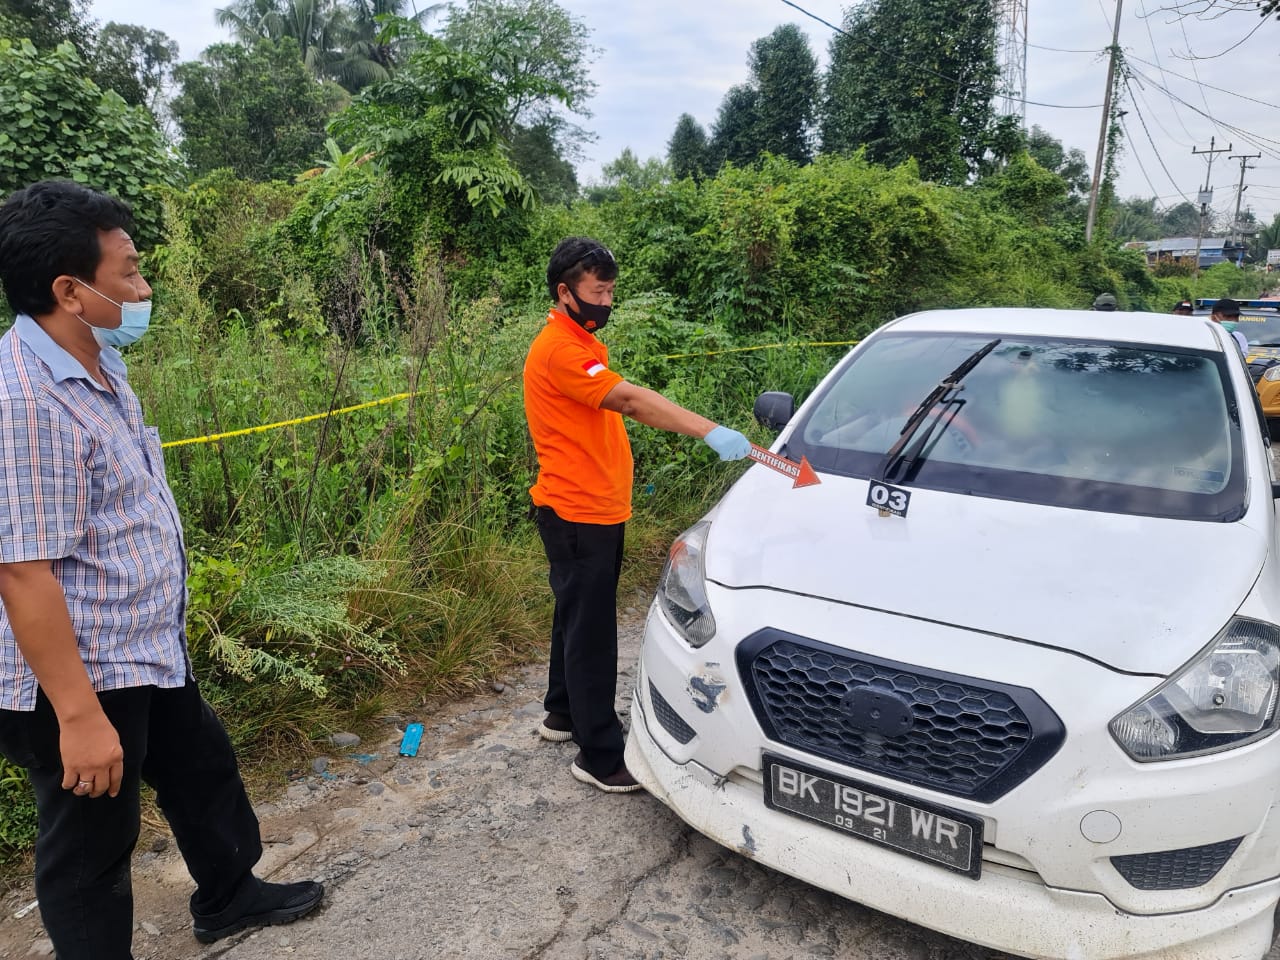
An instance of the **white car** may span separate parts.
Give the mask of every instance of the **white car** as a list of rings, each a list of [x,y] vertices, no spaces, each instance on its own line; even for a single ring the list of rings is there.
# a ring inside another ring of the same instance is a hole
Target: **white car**
[[[756,414],[784,427],[768,461],[754,464],[711,511],[674,543],[646,627],[625,763],[645,787],[697,830],[746,856],[852,900],[956,937],[1027,957],[1061,960],[1259,960],[1269,948],[1280,879],[1280,572],[1277,568],[1276,485],[1262,418],[1245,364],[1229,334],[1206,319],[1165,315],[1020,309],[929,311],[893,321],[853,348],[794,414],[787,394],[763,395]],[[820,483],[797,486],[811,466]]]

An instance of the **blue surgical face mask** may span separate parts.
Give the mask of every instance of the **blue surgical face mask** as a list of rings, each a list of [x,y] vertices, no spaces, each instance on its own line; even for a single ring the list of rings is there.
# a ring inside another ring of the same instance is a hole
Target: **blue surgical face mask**
[[[1238,323],[1234,321],[1222,321],[1221,326],[1229,332],[1235,332],[1238,327]]]
[[[148,329],[152,307],[151,301],[126,302],[117,302],[106,296],[84,281],[79,281],[82,285],[104,299],[121,308],[121,322],[117,328],[101,328],[87,322],[81,317],[81,322],[90,328],[96,341],[100,346],[121,347],[133,344],[143,336]]]

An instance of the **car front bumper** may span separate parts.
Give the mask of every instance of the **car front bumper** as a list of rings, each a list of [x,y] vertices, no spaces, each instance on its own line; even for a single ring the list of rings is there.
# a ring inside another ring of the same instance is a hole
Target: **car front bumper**
[[[693,761],[677,763],[666,756],[650,732],[643,697],[634,696],[624,762],[643,787],[703,835],[755,861],[856,902],[967,941],[1040,960],[1261,960],[1271,944],[1273,907],[1280,892],[1280,879],[1230,892],[1210,908],[1172,915],[1134,916],[1118,911],[1104,896],[1048,887],[1031,872],[987,862],[980,882],[906,858],[897,853],[807,823],[764,807],[760,782],[734,775],[722,777]]]
[[[801,601],[764,596],[737,590],[732,602],[717,603],[722,632],[703,650],[690,651],[656,609],[650,613],[626,752],[627,767],[650,792],[698,831],[747,857],[852,900],[961,939],[1017,954],[1048,960],[1260,960],[1269,948],[1280,879],[1276,878],[1275,796],[1254,786],[1274,760],[1275,743],[1243,756],[1180,772],[1168,764],[1136,765],[1098,754],[1121,754],[1111,742],[1102,750],[1099,737],[1069,736],[1061,751],[1038,773],[993,804],[982,804],[907,787],[765,739],[744,697],[726,636],[742,636],[733,623],[796,622],[786,608]],[[761,757],[766,752],[984,818],[986,839],[979,881],[765,806]],[[1175,849],[1242,834],[1245,838],[1231,862],[1213,881],[1193,890],[1142,892],[1129,887],[1110,864],[1109,855]],[[1040,689],[1051,703],[1063,702],[1065,690],[1099,692],[1101,668],[1061,654],[1061,662],[1037,663],[1041,682],[1029,683],[1034,658],[1022,664],[1018,650],[984,650],[980,637],[961,656],[1002,666],[1002,679]],[[1100,847],[1081,838],[1082,815],[1098,809],[1115,810],[1125,823],[1125,837]],[[1152,685],[1148,678],[1125,677],[1110,695],[1125,698]],[[672,705],[695,735],[684,745],[670,735]],[[851,623],[847,608],[835,614],[847,635],[871,636],[876,630]],[[665,722],[657,721],[650,684],[664,699]],[[926,638],[897,634],[895,642],[918,649]],[[1068,710],[1063,717],[1068,730],[1089,726]],[[820,617],[804,632],[824,639]],[[1098,706],[1085,696],[1081,712],[1090,717]],[[1062,690],[1044,690],[1055,680]]]

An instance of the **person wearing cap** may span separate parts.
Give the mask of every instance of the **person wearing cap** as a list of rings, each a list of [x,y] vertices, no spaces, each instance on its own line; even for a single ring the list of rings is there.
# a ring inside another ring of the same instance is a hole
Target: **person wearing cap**
[[[1221,298],[1216,301],[1211,311],[1211,320],[1220,324],[1231,333],[1242,354],[1248,355],[1249,347],[1246,337],[1236,328],[1240,315],[1240,308],[1238,302],[1230,298]]]
[[[1174,315],[1190,316],[1194,315],[1194,305],[1188,300],[1182,300],[1176,304],[1172,311]]]
[[[1110,293],[1102,293],[1097,296],[1094,301],[1092,306],[1092,310],[1097,311],[1112,312],[1117,310],[1118,306],[1117,301],[1114,295]]]
[[[537,525],[550,566],[549,580],[555,600],[547,690],[539,736],[554,743],[575,740],[580,749],[570,768],[574,778],[610,793],[630,792],[640,788],[623,761],[624,734],[614,706],[617,677],[616,595],[623,554],[624,525],[631,515],[633,462],[623,418],[628,417],[648,426],[700,438],[724,460],[744,459],[752,447],[744,435],[675,404],[654,391],[631,383],[609,368],[608,348],[595,337],[610,319],[618,268],[614,256],[602,243],[583,236],[562,239],[552,254],[545,274],[552,305],[544,327],[531,344],[523,370],[525,411],[540,470],[531,491]]]

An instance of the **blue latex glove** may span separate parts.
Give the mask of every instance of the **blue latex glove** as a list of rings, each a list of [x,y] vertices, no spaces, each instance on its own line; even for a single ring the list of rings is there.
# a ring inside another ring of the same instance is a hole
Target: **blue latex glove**
[[[748,455],[751,449],[750,441],[741,433],[726,427],[717,425],[703,439],[719,456],[722,461],[736,460],[744,458]]]

